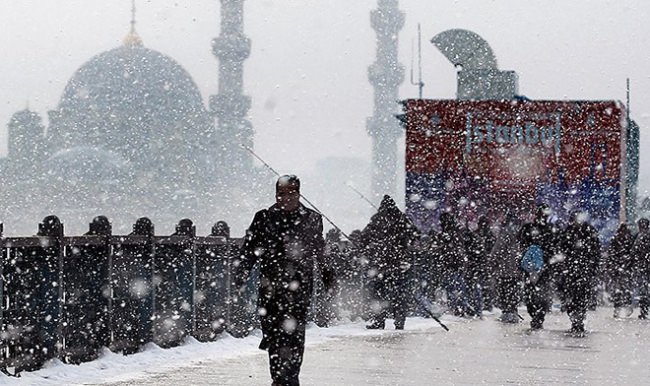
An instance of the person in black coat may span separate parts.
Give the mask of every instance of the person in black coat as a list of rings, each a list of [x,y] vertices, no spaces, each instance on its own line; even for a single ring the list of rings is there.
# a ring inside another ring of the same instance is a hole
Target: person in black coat
[[[520,230],[517,238],[519,242],[522,252],[526,253],[527,249],[536,244],[542,250],[544,263],[541,271],[532,273],[526,272],[524,286],[524,299],[528,313],[532,319],[530,323],[531,329],[535,330],[543,328],[546,312],[550,311],[551,303],[551,286],[552,270],[550,264],[555,251],[553,231],[548,221],[550,209],[547,205],[543,204],[538,207],[533,221],[525,224]]]
[[[621,311],[625,311],[626,316],[632,315],[632,302],[634,261],[631,252],[634,241],[634,236],[626,224],[621,224],[611,241],[607,253],[607,257],[605,270],[608,277],[609,288],[614,306],[614,318],[620,317]]]
[[[498,303],[501,309],[502,313],[500,320],[505,323],[519,323],[520,319],[517,308],[520,302],[521,283],[522,273],[520,266],[520,262],[522,254],[517,241],[517,234],[522,224],[514,213],[507,213],[503,221],[490,255],[490,263],[491,271],[496,283],[498,298]]]
[[[571,221],[560,237],[559,249],[564,257],[564,295],[566,310],[572,324],[569,332],[580,334],[585,332],[584,321],[593,289],[593,281],[597,274],[601,248],[597,230],[584,219],[581,214],[574,213],[571,217]]]
[[[316,212],[300,204],[300,180],[294,175],[280,177],[276,184],[276,204],[267,209],[257,212],[246,234],[235,276],[236,284],[240,286],[244,284],[253,265],[259,261],[260,267],[260,280],[258,306],[263,336],[259,349],[268,350],[273,385],[292,386],[299,385],[299,374],[304,352],[306,322],[313,290],[313,275],[315,264],[319,264],[323,274],[324,285],[328,289],[333,280],[333,273],[325,260],[323,250],[324,245],[322,216]]]
[[[492,265],[490,261],[491,257],[491,252],[496,241],[496,237],[492,231],[490,223],[486,216],[481,216],[478,221],[478,227],[475,233],[475,238],[479,252],[482,256],[481,261],[481,265],[478,273],[480,279],[479,281],[481,288],[483,300],[483,310],[490,311],[492,310],[496,296],[495,284],[492,270],[490,268]]]
[[[478,227],[475,231],[471,231],[468,227],[462,230],[467,260],[464,271],[464,275],[468,290],[470,305],[473,311],[473,316],[482,317],[482,310],[492,310],[492,298],[491,287],[489,281],[489,275],[488,262],[490,253],[494,244],[494,236],[491,231],[486,217],[483,216],[479,218]],[[488,300],[488,304],[484,303]]]
[[[633,244],[631,253],[634,260],[634,273],[639,296],[639,304],[640,310],[639,319],[647,319],[650,306],[650,219],[642,218],[637,221],[639,231]]]
[[[440,215],[439,220],[441,231],[436,235],[432,250],[435,254],[439,262],[441,280],[441,284],[447,294],[448,307],[455,316],[469,316],[477,314],[477,310],[474,310],[469,303],[468,290],[463,273],[465,272],[467,258],[465,245],[461,232],[456,225],[456,221],[452,214],[445,212]]]
[[[367,327],[373,329],[383,329],[385,325],[385,320],[391,310],[394,316],[394,324],[396,329],[403,329],[405,321],[408,303],[407,278],[411,264],[408,258],[408,248],[417,236],[417,231],[406,215],[399,210],[391,196],[385,195],[376,214],[372,216],[371,220],[361,233],[361,245],[365,247],[369,261],[368,275],[370,280],[372,298],[371,305],[373,312],[371,323]]]

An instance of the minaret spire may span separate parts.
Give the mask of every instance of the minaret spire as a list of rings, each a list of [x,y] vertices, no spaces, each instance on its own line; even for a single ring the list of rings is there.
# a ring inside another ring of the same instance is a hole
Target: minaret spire
[[[135,17],[136,11],[135,0],[132,0],[131,17],[131,28],[130,32],[133,34],[136,34],[135,27],[136,21]]]
[[[371,24],[377,35],[377,54],[375,62],[368,69],[369,82],[374,87],[374,109],[373,116],[367,119],[367,130],[373,141],[372,158],[372,194],[377,202],[385,193],[394,196],[396,190],[397,140],[402,134],[402,130],[395,116],[398,105],[398,89],[404,78],[404,67],[398,63],[398,34],[404,24],[404,15],[398,8],[398,0],[378,0],[378,9],[371,11]]]
[[[251,98],[243,94],[243,62],[249,57],[251,46],[250,39],[243,34],[243,6],[244,0],[221,0],[221,26],[220,35],[212,41],[213,54],[219,61],[219,75],[218,94],[210,96],[210,110],[216,119],[219,133],[218,138],[221,147],[220,152],[223,156],[223,170],[226,174],[226,179],[229,175],[242,177],[248,175],[252,172],[253,164],[252,156],[241,145],[252,148],[254,131],[252,125],[247,118],[248,111],[251,105]]]
[[[130,31],[124,39],[124,44],[127,46],[142,46],[142,41],[135,29],[136,19],[136,7],[135,0],[131,0],[132,5],[131,10],[131,17],[130,26],[131,24]]]

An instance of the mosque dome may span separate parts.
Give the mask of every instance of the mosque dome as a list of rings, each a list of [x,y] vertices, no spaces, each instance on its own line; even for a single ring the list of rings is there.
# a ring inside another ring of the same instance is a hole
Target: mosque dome
[[[198,88],[186,70],[171,58],[156,51],[144,47],[139,40],[131,37],[121,46],[93,57],[78,69],[68,83],[56,111],[50,113],[49,141],[53,151],[79,146],[95,146],[116,151],[137,165],[146,161],[152,151],[165,150],[155,148],[160,143],[167,143],[165,138],[175,138],[186,145],[202,143],[202,139],[212,131],[213,123],[204,105]]]

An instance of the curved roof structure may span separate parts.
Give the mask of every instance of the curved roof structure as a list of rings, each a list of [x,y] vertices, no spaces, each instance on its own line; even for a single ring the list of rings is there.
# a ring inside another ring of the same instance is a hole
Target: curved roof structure
[[[77,146],[98,146],[120,152],[130,161],[143,157],[142,153],[154,149],[157,143],[171,137],[197,144],[201,143],[201,137],[208,135],[214,126],[204,105],[199,90],[187,71],[171,58],[141,45],[139,40],[129,39],[124,45],[100,54],[92,58],[78,69],[68,83],[56,111],[51,113],[48,135],[54,151]]]
[[[450,29],[437,34],[431,41],[454,66],[460,66],[464,69],[468,70],[481,69],[497,69],[497,62],[492,50],[488,43],[480,36],[472,31],[461,29]]]

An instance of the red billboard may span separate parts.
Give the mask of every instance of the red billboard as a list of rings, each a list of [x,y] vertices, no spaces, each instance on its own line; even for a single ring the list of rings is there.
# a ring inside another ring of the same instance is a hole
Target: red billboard
[[[443,210],[458,211],[459,216],[474,216],[512,209],[527,213],[532,206],[543,201],[553,206],[558,216],[563,217],[573,210],[584,210],[590,212],[595,221],[606,221],[608,216],[619,220],[618,212],[623,203],[619,194],[621,182],[624,177],[626,115],[624,107],[617,101],[540,101],[518,100],[507,101],[435,100],[410,99],[404,102],[406,134],[407,209],[416,222],[427,229],[435,224],[435,214]]]

